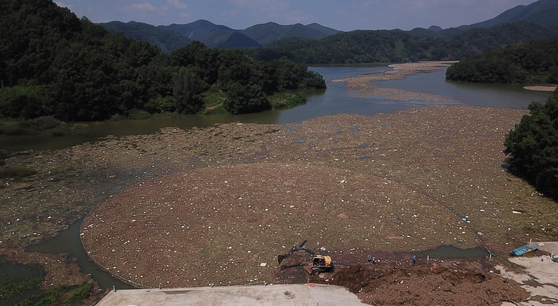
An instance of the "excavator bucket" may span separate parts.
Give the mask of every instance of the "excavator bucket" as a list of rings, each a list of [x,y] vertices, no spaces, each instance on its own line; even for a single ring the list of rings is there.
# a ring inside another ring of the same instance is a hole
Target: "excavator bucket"
[[[278,258],[278,263],[281,264],[281,262],[288,256],[284,255],[279,255]]]

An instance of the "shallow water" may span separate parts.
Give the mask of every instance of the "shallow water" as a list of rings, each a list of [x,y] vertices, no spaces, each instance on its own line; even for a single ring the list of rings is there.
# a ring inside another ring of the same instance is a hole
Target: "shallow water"
[[[85,250],[82,245],[80,238],[80,229],[83,219],[81,219],[71,224],[67,230],[59,232],[57,236],[39,245],[28,247],[27,251],[32,252],[36,252],[52,254],[63,253],[70,253],[71,258],[75,258],[83,273],[90,274],[102,289],[113,288],[113,286],[117,289],[129,289],[133,287],[115,278],[109,273],[99,268],[94,262],[90,260]]]
[[[0,265],[0,287],[4,285],[7,282],[13,279],[17,281],[20,281],[37,278],[42,274],[38,271],[33,269],[31,265],[16,265],[11,262],[7,261]],[[40,293],[37,287],[23,291],[21,295],[17,297],[17,300],[0,300],[0,306],[4,306],[13,305],[15,302],[20,301],[34,294]],[[4,260],[1,256],[0,259]]]
[[[429,250],[421,252],[416,253],[417,258],[427,258],[427,256],[431,258],[446,259],[456,259],[477,258],[484,257],[490,254],[483,249],[479,247],[478,248],[462,250],[453,246],[449,246],[443,245],[433,250]]]

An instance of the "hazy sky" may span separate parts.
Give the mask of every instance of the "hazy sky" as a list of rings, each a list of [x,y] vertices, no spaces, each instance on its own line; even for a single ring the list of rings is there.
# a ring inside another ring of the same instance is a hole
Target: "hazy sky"
[[[408,30],[418,27],[428,28],[432,25],[448,28],[488,20],[509,9],[519,5],[528,5],[536,0],[63,0],[55,1],[58,5],[67,7],[79,17],[85,16],[93,22],[121,21],[126,22],[134,20],[155,25],[183,24],[203,19],[235,29],[244,29],[253,25],[270,22],[286,25],[298,23],[307,24],[316,23],[339,30],[346,31],[361,29],[369,30],[388,29],[397,29]]]

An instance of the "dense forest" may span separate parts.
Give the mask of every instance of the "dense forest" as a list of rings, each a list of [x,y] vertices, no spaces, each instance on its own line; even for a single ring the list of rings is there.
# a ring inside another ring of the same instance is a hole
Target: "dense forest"
[[[554,39],[536,40],[528,42],[511,45],[499,50],[491,52],[460,61],[449,68],[446,73],[446,79],[457,81],[482,82],[499,83],[522,84],[558,84],[558,38]]]
[[[121,34],[114,35],[85,18],[79,19],[70,10],[58,6],[50,0],[3,0],[0,5],[0,118],[30,119],[45,116],[52,116],[63,121],[80,121],[101,120],[138,114],[172,112],[184,114],[200,113],[209,105],[207,112],[229,112],[234,114],[256,112],[277,107],[296,105],[305,102],[301,96],[280,94],[283,92],[301,88],[325,88],[325,82],[319,74],[307,71],[307,66],[283,59],[267,62],[258,61],[239,50],[223,50],[211,49],[198,42],[175,50],[169,55],[146,42],[136,41]],[[289,98],[278,100],[277,95]]]
[[[504,144],[506,148],[504,152],[509,155],[506,161],[509,165],[509,171],[515,175],[524,178],[541,192],[558,201],[558,89],[548,100],[544,105],[537,102],[532,102],[529,106],[530,114],[523,117],[520,123],[511,131],[507,135]]]
[[[297,62],[303,62],[309,64],[369,63],[376,62],[403,62],[429,60],[459,60],[502,48],[515,43],[537,39],[558,38],[558,29],[548,27],[525,21],[504,24],[489,28],[476,28],[464,31],[456,31],[455,35],[439,37],[426,35],[422,32],[427,31],[379,30],[375,31],[364,30],[340,33],[317,40],[298,38],[285,39],[265,46],[247,49],[251,56],[260,60],[270,60],[285,57]]]

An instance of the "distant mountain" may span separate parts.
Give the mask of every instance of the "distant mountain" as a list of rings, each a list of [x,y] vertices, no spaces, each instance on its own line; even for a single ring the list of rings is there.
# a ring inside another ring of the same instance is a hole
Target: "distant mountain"
[[[245,30],[236,30],[223,25],[216,25],[206,20],[198,20],[194,22],[186,24],[173,24],[166,26],[161,25],[156,27],[152,25],[132,21],[127,23],[116,21],[105,23],[100,23],[101,26],[113,33],[121,32],[126,36],[138,40],[146,41],[154,45],[159,46],[164,52],[169,53],[176,48],[190,44],[194,40],[200,41],[210,48],[238,48],[255,47],[291,37],[298,37],[314,39],[319,39],[341,32],[315,23],[304,26],[303,24],[287,25],[281,25],[274,23],[270,23],[253,26]]]
[[[287,25],[280,25],[273,22],[263,24],[255,25],[242,31],[242,33],[253,39],[262,45],[269,44],[279,40],[291,37],[297,37],[313,39],[319,39],[339,33],[340,31],[325,27],[315,23],[306,26],[301,24]]]
[[[247,47],[256,47],[261,45],[254,40],[247,36],[239,32],[233,32],[219,31],[212,34],[203,41],[205,45],[211,47],[215,47],[220,49],[242,48]]]
[[[192,40],[195,40],[203,42],[204,40],[215,32],[221,31],[228,32],[233,32],[238,31],[223,25],[216,25],[206,20],[198,20],[192,23],[184,24],[173,24],[166,26],[160,25],[159,28],[170,30],[180,33]]]
[[[432,26],[427,29],[421,28],[415,28],[407,32],[414,36],[422,38],[427,38],[431,37],[438,38],[451,37],[449,36],[457,35],[466,31],[465,29],[457,28],[453,28],[443,29],[440,27]]]
[[[416,28],[410,31],[393,30],[389,31],[375,31],[385,37],[391,31],[396,38],[402,31],[415,39],[423,39],[425,45],[433,44],[435,39],[451,39],[468,41],[459,52],[444,50],[422,50],[426,55],[415,54],[418,46],[411,47],[408,51],[399,49],[397,56],[385,50],[377,54],[348,55],[361,47],[364,51],[369,48],[360,45],[373,43],[369,41],[356,42],[360,47],[348,46],[336,54],[306,55],[302,58],[296,59],[312,63],[333,62],[337,60],[346,61],[365,62],[369,60],[396,60],[400,61],[424,58],[458,59],[513,43],[530,39],[555,37],[558,29],[558,0],[540,0],[529,5],[520,5],[506,11],[494,18],[483,22],[447,29],[443,29],[438,26],[432,26],[428,29]],[[280,50],[276,47],[253,51],[263,59],[285,56],[295,58],[299,56],[291,53],[302,46],[321,45],[331,42],[330,37],[340,35],[345,38],[348,33],[360,31],[343,32],[314,23],[307,25],[298,24],[290,25],[282,25],[272,22],[255,25],[243,30],[233,29],[223,25],[216,25],[206,20],[198,20],[188,24],[176,24],[154,27],[146,24],[113,22],[101,25],[113,32],[120,32],[129,37],[150,42],[167,52],[180,46],[189,44],[189,40],[197,40],[212,48],[244,48],[279,44],[284,49]],[[473,29],[493,29],[485,32],[467,32]],[[459,44],[447,44],[444,49],[453,48]],[[498,31],[503,31],[504,40],[499,36]],[[321,46],[327,50],[332,50],[332,46]],[[401,48],[401,42],[407,44],[404,38],[397,45]],[[516,33],[516,38],[510,33],[510,29]],[[535,34],[526,32],[533,30]]]
[[[213,33],[208,37],[202,41],[205,45],[211,48],[225,49],[238,48],[254,47],[261,46],[258,42],[245,35],[240,32],[232,32],[220,31]]]
[[[528,21],[537,24],[549,27],[558,27],[558,0],[539,0],[539,1],[526,5],[520,5],[506,11],[494,18],[486,21],[458,27],[462,29],[479,28],[479,27],[486,28],[506,23],[518,21]]]
[[[319,40],[313,40],[300,38],[284,39],[272,44],[249,50],[251,56],[260,60],[272,60],[285,57],[297,62],[303,62],[310,65],[318,64],[393,62],[403,62],[429,60],[459,60],[490,51],[499,49],[515,43],[539,39],[554,38],[558,37],[558,31],[548,27],[526,21],[517,21],[489,28],[476,28],[465,30],[453,28],[436,32],[432,30],[416,28],[412,31],[392,30],[365,30],[345,32],[329,36]],[[455,34],[446,36],[449,32]]]
[[[241,32],[222,25],[217,25],[205,20],[199,20],[189,24],[172,24],[168,26],[156,26],[132,21],[127,23],[116,21],[98,24],[113,33],[122,33],[126,36],[137,40],[146,41],[153,45],[157,46],[166,53],[168,53],[177,48],[188,45],[195,40],[203,42],[207,46],[213,48],[236,48],[260,46],[260,44],[243,34]]]
[[[504,24],[522,21],[527,22],[531,22],[543,26],[548,27],[553,30],[558,30],[558,0],[540,0],[528,5],[520,5],[506,11],[494,18],[481,22],[469,25],[464,25],[454,28],[443,29],[438,26],[431,26],[429,29],[419,28],[414,29],[408,32],[416,37],[427,38],[431,37],[438,38],[448,37],[462,33],[468,29],[479,28],[490,28]]]
[[[160,28],[147,24],[133,21],[126,23],[118,21],[113,21],[111,22],[98,24],[112,33],[118,33],[120,32],[127,37],[137,40],[146,41],[153,45],[158,46],[163,52],[168,53],[177,48],[190,44],[192,40],[182,34],[169,30]]]
[[[433,25],[427,29],[435,32],[439,32],[443,30],[441,27],[434,25]]]
[[[316,23],[314,23],[306,25],[306,27],[317,30],[328,35],[334,35],[343,31],[336,30],[328,27],[326,27]]]
[[[198,20],[188,24],[172,24],[168,26],[160,26],[158,27],[178,32],[193,40],[199,41],[212,48],[239,48],[260,46],[260,44],[251,38],[243,34],[240,30],[236,30],[222,25],[216,25],[206,20]]]

